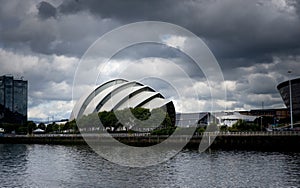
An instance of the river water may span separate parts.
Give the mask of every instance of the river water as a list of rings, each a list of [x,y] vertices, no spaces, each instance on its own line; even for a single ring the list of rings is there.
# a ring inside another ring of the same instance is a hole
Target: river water
[[[225,151],[219,150],[201,153],[189,150],[184,150],[168,161],[161,164],[145,168],[133,168],[120,166],[107,161],[99,156],[87,146],[38,145],[17,145],[1,144],[0,149],[0,186],[3,187],[300,187],[300,153],[263,152],[251,151]]]

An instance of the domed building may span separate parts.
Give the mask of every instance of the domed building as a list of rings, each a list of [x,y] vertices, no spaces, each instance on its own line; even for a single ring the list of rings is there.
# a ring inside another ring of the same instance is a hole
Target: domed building
[[[78,100],[72,112],[70,120],[77,119],[85,115],[88,115],[96,112],[122,110],[128,108],[133,108],[140,107],[152,110],[153,109],[166,107],[166,110],[170,117],[173,125],[175,125],[175,110],[173,102],[164,98],[163,95],[156,91],[150,87],[141,83],[134,81],[129,81],[122,79],[115,79],[102,84],[95,89],[92,90]]]
[[[291,84],[292,102],[292,106],[294,118],[298,119],[299,121],[300,111],[300,78],[295,79],[291,80]],[[285,104],[289,109],[290,107],[290,96],[289,81],[285,81],[281,83],[277,86],[277,88]]]

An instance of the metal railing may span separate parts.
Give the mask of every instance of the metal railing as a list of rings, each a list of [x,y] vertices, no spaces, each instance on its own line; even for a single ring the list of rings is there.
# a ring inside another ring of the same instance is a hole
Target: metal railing
[[[281,131],[263,132],[259,131],[255,132],[254,131],[251,131],[247,132],[205,132],[198,135],[202,135],[219,136],[296,136],[300,136],[300,131]]]
[[[217,132],[210,132],[198,133],[193,136],[193,137],[212,136],[300,136],[300,131],[282,131],[262,132],[219,132],[215,131]],[[91,136],[91,137],[96,136],[111,137],[109,136],[116,137],[167,137],[170,135],[152,135],[149,133],[111,133],[110,135],[106,133],[87,133],[89,134],[84,134],[84,136]],[[25,135],[10,135],[6,134],[8,135],[4,135],[4,137],[47,137],[67,137],[71,138],[78,137],[82,137],[82,135],[80,134],[45,134]],[[191,137],[188,135],[174,135],[174,137]]]

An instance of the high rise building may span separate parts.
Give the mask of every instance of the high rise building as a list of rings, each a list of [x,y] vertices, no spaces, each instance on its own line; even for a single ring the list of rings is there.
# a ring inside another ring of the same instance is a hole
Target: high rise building
[[[5,76],[0,76],[0,122],[3,123],[9,123],[22,124],[26,122],[27,120],[27,100],[28,82],[22,79],[15,79],[11,76],[3,75]]]

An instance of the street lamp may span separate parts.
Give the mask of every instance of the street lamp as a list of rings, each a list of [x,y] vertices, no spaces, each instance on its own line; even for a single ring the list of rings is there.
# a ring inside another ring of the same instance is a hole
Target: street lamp
[[[293,129],[293,114],[292,110],[293,106],[292,101],[292,91],[291,80],[289,77],[289,90],[290,104],[290,115],[291,121],[290,119],[291,123],[291,129]],[[288,71],[288,74],[291,74],[292,72],[293,71]]]

